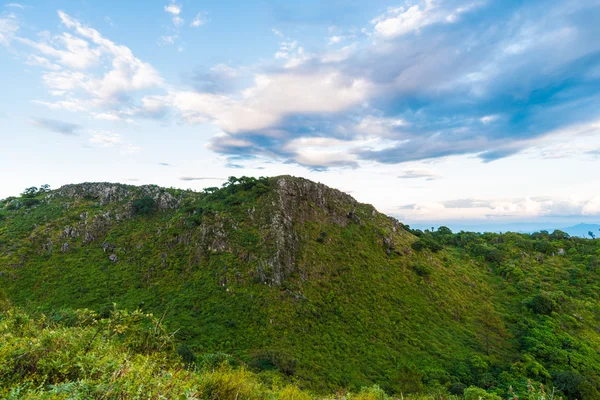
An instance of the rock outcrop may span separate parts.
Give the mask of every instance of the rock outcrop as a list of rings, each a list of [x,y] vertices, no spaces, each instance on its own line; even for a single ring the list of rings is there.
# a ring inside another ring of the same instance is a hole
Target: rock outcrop
[[[135,186],[111,183],[82,183],[80,184],[72,184],[63,186],[57,190],[49,194],[47,198],[60,197],[65,197],[75,199],[92,199],[97,200],[103,205],[124,201],[128,199],[139,198],[148,196],[154,199],[159,209],[162,210],[174,209],[178,207],[181,199],[174,196],[165,189],[154,185]]]

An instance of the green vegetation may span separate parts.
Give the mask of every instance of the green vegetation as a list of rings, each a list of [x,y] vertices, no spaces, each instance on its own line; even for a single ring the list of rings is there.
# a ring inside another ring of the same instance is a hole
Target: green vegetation
[[[130,312],[114,309],[103,316],[89,310],[61,310],[48,315],[38,314],[31,316],[22,310],[11,306],[0,293],[0,398],[11,399],[140,399],[165,398],[190,399],[252,400],[392,400],[390,396],[378,386],[365,387],[355,393],[347,392],[334,395],[317,395],[301,389],[296,384],[287,382],[276,375],[267,373],[253,373],[230,357],[219,354],[207,354],[201,360],[191,359],[189,350],[175,349],[174,335],[169,333],[161,320],[137,310]],[[464,390],[464,400],[495,399],[501,398],[474,386]],[[546,395],[542,385],[536,389],[530,384],[527,398],[539,400],[555,399]],[[406,395],[407,400],[457,399],[457,396],[439,394],[433,395]]]
[[[149,196],[146,196],[136,200],[132,203],[132,210],[135,215],[148,215],[153,213],[158,210],[158,206],[153,198]]]
[[[76,375],[65,357],[65,373],[53,382],[54,371],[30,378],[26,374],[6,375],[12,390],[24,390],[41,396],[59,383],[91,382],[93,393],[105,393],[115,372],[103,363],[119,368],[122,357],[152,366],[142,380],[122,384],[130,390],[147,380],[165,390],[160,377],[187,366],[180,390],[195,387],[197,398],[218,398],[202,390],[209,373],[223,374],[263,392],[246,398],[293,398],[278,392],[295,389],[300,397],[348,391],[366,396],[420,394],[438,397],[542,399],[600,399],[600,241],[570,237],[561,231],[531,234],[453,233],[448,229],[416,231],[335,190],[298,178],[231,178],[220,188],[210,188],[200,193],[171,189],[105,184],[75,185],[33,195],[38,203],[24,207],[25,196],[0,201],[0,285],[16,308],[5,313],[2,321],[12,321],[16,315],[41,315],[28,335],[45,335],[59,330],[77,343],[74,334],[88,339],[96,326],[109,326],[111,318],[133,318],[149,329],[142,314],[154,313],[174,332],[168,344],[148,351],[134,336],[102,335],[113,349],[100,352],[87,365],[98,364],[99,375]],[[169,398],[188,394],[164,391]],[[57,313],[65,309],[93,310]],[[79,315],[94,315],[81,323]],[[115,312],[113,303],[127,311]]]

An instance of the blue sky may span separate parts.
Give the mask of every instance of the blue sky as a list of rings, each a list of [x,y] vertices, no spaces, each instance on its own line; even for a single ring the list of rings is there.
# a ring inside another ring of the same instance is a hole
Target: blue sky
[[[3,3],[0,10],[0,146],[1,197],[17,194],[26,186],[48,183],[53,187],[80,181],[113,181],[199,189],[220,184],[227,176],[292,174],[324,182],[409,223],[502,226],[518,222],[565,225],[600,220],[600,24],[600,0],[556,1],[423,0],[419,1],[164,1],[59,1]]]

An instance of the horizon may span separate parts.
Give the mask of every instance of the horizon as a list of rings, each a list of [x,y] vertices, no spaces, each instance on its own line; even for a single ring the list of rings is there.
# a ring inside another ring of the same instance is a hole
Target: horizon
[[[600,25],[600,4],[596,1],[452,1],[345,1],[323,4],[319,2],[218,2],[168,1],[90,3],[63,1],[0,2],[0,85],[4,88],[0,106],[0,168],[3,172],[0,199],[20,194],[26,187],[49,184],[54,188],[74,182],[101,181],[194,189],[219,185],[230,176],[300,176],[338,189],[411,226],[477,227],[491,231],[505,231],[502,227],[570,227],[581,223],[600,223],[600,90]]]

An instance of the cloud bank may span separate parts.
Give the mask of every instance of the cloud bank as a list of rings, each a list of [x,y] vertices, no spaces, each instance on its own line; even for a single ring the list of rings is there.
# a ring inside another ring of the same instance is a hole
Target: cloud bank
[[[594,0],[566,1],[445,1],[423,0],[398,5],[366,21],[360,32],[325,37],[322,50],[308,53],[300,43],[277,30],[272,30],[282,40],[271,61],[244,68],[245,79],[240,79],[240,68],[218,65],[193,73],[190,88],[168,84],[153,66],[137,58],[127,46],[117,44],[60,10],[58,15],[65,33],[36,39],[19,38],[16,17],[6,14],[0,18],[0,44],[18,43],[31,50],[27,62],[42,69],[42,79],[52,97],[35,101],[53,109],[86,112],[96,119],[131,121],[141,118],[172,118],[187,124],[213,124],[218,132],[207,145],[212,151],[230,157],[264,157],[319,170],[330,168],[355,168],[364,163],[394,164],[460,155],[473,155],[488,163],[514,155],[534,146],[554,131],[600,119],[600,23],[600,5]],[[183,25],[182,7],[173,1],[163,7],[175,27]],[[191,27],[203,25],[202,14],[198,14]]]

